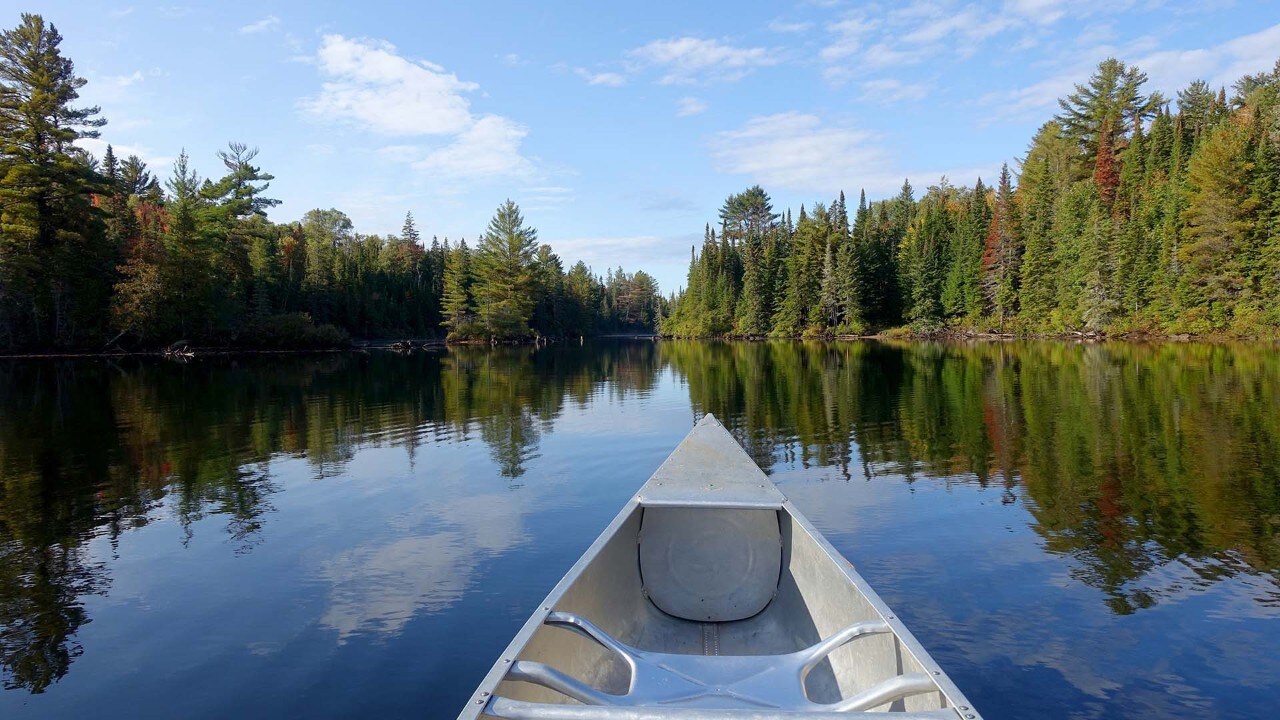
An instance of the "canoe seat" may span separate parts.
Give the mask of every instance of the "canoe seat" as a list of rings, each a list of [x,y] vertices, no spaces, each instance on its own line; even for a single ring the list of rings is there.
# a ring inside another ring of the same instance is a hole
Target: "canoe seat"
[[[619,656],[629,666],[631,675],[628,692],[620,696],[603,692],[540,662],[515,661],[506,678],[547,687],[584,705],[599,707],[599,711],[557,704],[520,702],[498,697],[491,698],[485,714],[510,720],[571,717],[564,709],[573,707],[572,717],[587,720],[633,717],[608,708],[660,707],[666,709],[713,710],[717,709],[772,710],[788,713],[827,713],[865,711],[910,695],[938,691],[938,687],[929,676],[918,673],[901,675],[884,681],[836,703],[824,704],[809,701],[803,683],[808,672],[835,650],[859,637],[892,632],[888,624],[878,620],[858,622],[803,650],[779,655],[741,656],[699,656],[642,651],[614,639],[586,619],[568,612],[553,611],[544,619],[544,624],[565,628],[591,640]],[[669,717],[710,717],[706,715],[672,712]]]
[[[751,617],[764,609],[777,593],[782,563],[782,542],[777,511],[768,509],[674,507],[646,507],[643,511],[639,542],[639,564],[643,591],[659,610],[678,618],[699,622],[729,622]]]

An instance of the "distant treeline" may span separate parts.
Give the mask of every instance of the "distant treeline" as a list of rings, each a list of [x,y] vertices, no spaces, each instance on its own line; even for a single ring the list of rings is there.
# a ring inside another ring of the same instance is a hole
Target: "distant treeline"
[[[265,213],[280,202],[266,195],[272,176],[254,164],[257,151],[237,142],[217,154],[226,172],[221,178],[200,178],[183,152],[163,186],[138,156],[118,159],[109,145],[101,162],[75,144],[78,140],[98,137],[99,109],[73,107],[85,80],[75,74],[73,63],[59,53],[60,35],[38,15],[24,14],[19,26],[0,35],[0,350],[55,347],[158,346],[180,341],[206,344],[295,347],[343,345],[350,335],[369,337],[450,335],[468,339],[514,339],[532,336],[574,336],[619,330],[654,329],[663,301],[651,275],[610,270],[602,279],[579,261],[566,272],[560,259],[527,227],[513,203],[503,205],[473,251],[464,241],[423,240],[409,214],[398,237],[356,234],[349,218],[339,210],[312,210],[300,222],[272,223]]]
[[[979,179],[972,188],[952,186],[945,177],[917,199],[909,181],[895,198],[868,203],[863,193],[850,221],[843,192],[831,203],[776,214],[765,191],[758,186],[728,198],[720,211],[719,233],[708,225],[702,249],[692,257],[686,290],[673,299],[663,331],[682,336],[855,334],[907,325],[917,332],[962,329],[1033,333],[1074,331],[1273,335],[1280,331],[1280,67],[1236,81],[1231,96],[1198,80],[1177,93],[1176,102],[1144,90],[1146,74],[1117,60],[1107,58],[1088,81],[1060,102],[1061,113],[1041,127],[1020,163],[1018,177],[1005,165],[993,189]]]

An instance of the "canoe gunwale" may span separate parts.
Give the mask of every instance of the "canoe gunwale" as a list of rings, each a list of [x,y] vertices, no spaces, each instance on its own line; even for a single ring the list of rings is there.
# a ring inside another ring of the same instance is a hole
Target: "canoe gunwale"
[[[840,570],[845,577],[863,596],[890,627],[903,648],[931,675],[932,679],[954,710],[953,714],[961,712],[966,720],[980,720],[980,715],[972,709],[972,705],[947,674],[865,579],[857,572],[852,563],[839,552],[830,542],[788,499],[784,504],[784,509],[793,519],[819,546]]]
[[[504,678],[517,657],[535,633],[545,624],[545,620],[570,587],[574,584],[621,528],[642,505],[636,496],[629,500],[578,560],[554,587],[513,638],[485,677],[460,715],[458,720],[473,720],[481,715],[494,691]]]
[[[773,710],[712,709],[671,707],[656,709],[637,707],[623,707],[572,705],[554,705],[513,700],[499,697],[493,700],[491,706],[499,717],[523,720],[778,720],[781,712]],[[889,720],[955,720],[956,713],[949,709],[929,711],[884,713],[865,711],[844,712],[838,711],[806,712],[796,714],[797,718],[808,720],[884,720],[887,716]]]

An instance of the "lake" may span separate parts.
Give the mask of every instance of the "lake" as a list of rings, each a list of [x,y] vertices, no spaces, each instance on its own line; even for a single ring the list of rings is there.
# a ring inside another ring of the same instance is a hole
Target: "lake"
[[[1032,342],[979,344],[599,342],[584,345],[311,356],[202,357],[186,363],[146,359],[0,362],[0,718],[452,717],[530,612],[702,414],[712,411],[893,608],[987,718],[1261,717],[1280,707],[1280,351],[1273,346]]]

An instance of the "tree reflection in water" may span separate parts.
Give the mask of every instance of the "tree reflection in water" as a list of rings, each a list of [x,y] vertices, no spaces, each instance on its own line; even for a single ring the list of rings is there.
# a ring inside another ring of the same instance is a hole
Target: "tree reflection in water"
[[[1280,354],[1271,348],[1183,345],[1025,343],[948,345],[933,343],[709,343],[674,341],[519,348],[461,348],[402,356],[389,353],[202,360],[186,365],[136,361],[0,362],[0,661],[6,686],[40,692],[63,676],[81,650],[74,637],[87,618],[83,599],[111,589],[106,565],[90,556],[89,539],[115,539],[160,517],[174,517],[191,537],[199,518],[221,516],[235,552],[251,552],[272,512],[274,458],[303,457],[319,479],[339,474],[360,448],[400,446],[414,459],[425,444],[481,440],[505,478],[519,479],[561,416],[581,412],[599,395],[648,394],[670,369],[687,388],[694,413],[716,412],[764,467],[833,467],[850,482],[882,478],[996,486],[1004,502],[1025,502],[1048,552],[1071,556],[1075,578],[1103,591],[1113,613],[1130,613],[1225,577],[1253,574],[1268,584],[1259,602],[1280,606]],[[1158,572],[1174,562],[1190,570],[1188,574]]]
[[[1264,574],[1272,587],[1261,601],[1280,606],[1280,354],[1273,348],[1211,345],[1075,344],[1056,342],[946,344],[932,343],[671,343],[664,344],[664,357],[687,378],[694,409],[724,417],[762,465],[789,462],[845,467],[845,477],[899,476],[911,483],[920,477],[1003,486],[1005,502],[1025,500],[1049,552],[1071,554],[1076,578],[1105,592],[1112,611],[1124,615],[1187,589],[1180,580],[1162,588],[1153,570],[1177,561],[1203,586],[1241,572]]]

